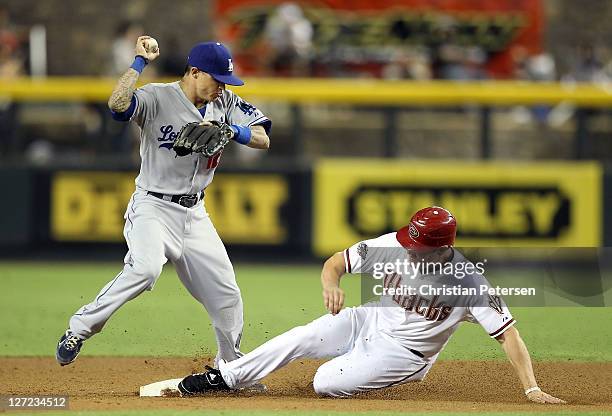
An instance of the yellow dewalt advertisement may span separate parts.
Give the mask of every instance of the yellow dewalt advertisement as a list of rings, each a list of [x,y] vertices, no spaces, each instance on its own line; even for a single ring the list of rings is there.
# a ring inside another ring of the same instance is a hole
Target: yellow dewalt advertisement
[[[123,240],[124,214],[128,202],[135,186],[134,181],[135,175],[131,173],[110,172],[70,171],[68,172],[58,172],[52,177],[50,213],[51,217],[50,225],[52,238],[57,241],[119,242]]]
[[[408,223],[412,214],[422,207],[439,204],[455,214],[458,224],[457,246],[570,247],[595,247],[601,244],[602,222],[602,167],[595,162],[536,163],[468,162],[444,161],[428,162],[351,159],[336,160],[324,159],[315,164],[313,178],[313,250],[316,255],[325,256],[348,247],[359,241],[397,230]]]
[[[118,242],[123,241],[124,213],[129,199],[134,190],[134,173],[67,171],[54,173],[51,186],[51,237],[57,241],[79,241]],[[206,191],[205,202],[207,210],[224,242],[232,244],[259,244],[267,245],[284,243],[289,235],[286,222],[281,214],[281,209],[289,199],[289,184],[287,178],[279,174],[217,174],[214,182]]]
[[[215,226],[225,242],[235,244],[282,244],[287,240],[289,233],[287,227],[287,222],[283,216],[282,207],[289,201],[289,185],[287,180],[284,176],[276,174],[219,174],[206,191],[205,204]]]

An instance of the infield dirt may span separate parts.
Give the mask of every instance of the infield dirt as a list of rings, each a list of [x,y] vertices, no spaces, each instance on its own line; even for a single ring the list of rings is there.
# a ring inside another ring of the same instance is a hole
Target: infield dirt
[[[548,410],[597,411],[612,411],[612,363],[563,363],[553,362],[535,363],[535,369],[542,388],[568,401],[568,405],[543,406],[526,402],[512,369],[509,363],[492,361],[443,361],[436,363],[424,381],[372,392],[349,399],[319,399],[313,392],[311,380],[321,361],[307,360],[296,362],[265,378],[269,392],[253,394],[238,393],[192,398],[141,398],[137,396],[139,386],[164,379],[180,377],[192,372],[198,372],[211,359],[155,358],[80,357],[76,363],[62,368],[51,358],[0,358],[0,392],[4,394],[25,395],[68,394],[70,410],[180,409],[317,410],[358,411],[544,411]]]

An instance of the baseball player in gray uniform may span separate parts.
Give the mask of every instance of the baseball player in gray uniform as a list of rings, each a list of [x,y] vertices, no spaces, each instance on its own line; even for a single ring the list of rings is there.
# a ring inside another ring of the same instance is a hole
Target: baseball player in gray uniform
[[[370,240],[361,241],[325,261],[321,276],[325,306],[330,313],[306,325],[295,328],[270,340],[251,352],[232,362],[219,362],[219,369],[207,368],[206,372],[187,376],[177,386],[182,395],[202,394],[210,391],[239,389],[256,383],[271,372],[299,358],[333,358],[317,369],[313,382],[315,392],[324,396],[345,397],[361,392],[422,380],[426,375],[458,326],[465,321],[480,324],[490,336],[498,341],[515,369],[529,400],[542,403],[563,403],[563,401],[544,392],[538,387],[527,348],[514,326],[515,320],[502,299],[480,291],[491,286],[475,266],[469,271],[463,267],[471,263],[453,246],[456,232],[456,221],[449,211],[440,207],[428,207],[417,212],[406,227]],[[344,294],[338,285],[342,274],[369,273],[379,264],[394,264],[403,257],[415,264],[424,260],[431,264],[450,265],[451,275],[441,274],[441,270],[411,273],[386,272],[381,281],[382,292],[381,300],[343,310]],[[453,283],[453,278],[466,293],[445,292]],[[422,293],[432,289],[446,289],[440,294]],[[451,270],[466,271],[465,276]],[[416,290],[410,294],[409,287]]]
[[[218,349],[216,360],[232,361],[241,356],[239,348],[243,325],[243,304],[232,266],[224,246],[207,213],[203,201],[205,189],[211,183],[223,150],[209,157],[196,153],[178,158],[172,147],[183,125],[189,123],[210,121],[230,125],[234,141],[253,148],[268,149],[271,121],[256,108],[232,92],[225,89],[225,85],[244,85],[233,73],[232,57],[226,47],[217,42],[199,43],[190,50],[183,79],[170,83],[152,83],[136,89],[138,77],[147,64],[159,56],[159,48],[148,48],[149,36],[142,36],[137,39],[134,63],[120,78],[109,100],[109,107],[115,120],[135,122],[141,128],[140,145],[141,165],[134,192],[126,208],[124,234],[128,247],[123,270],[99,292],[93,301],[82,307],[71,317],[68,329],[57,344],[56,359],[63,366],[75,361],[84,341],[101,331],[106,322],[117,309],[146,290],[151,290],[168,259],[174,264],[181,282],[210,314],[216,336]]]

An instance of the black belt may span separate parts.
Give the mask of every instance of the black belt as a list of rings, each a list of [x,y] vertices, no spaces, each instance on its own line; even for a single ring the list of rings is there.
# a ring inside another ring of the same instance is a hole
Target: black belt
[[[176,203],[187,208],[190,208],[194,206],[203,199],[204,191],[191,195],[167,195],[160,193],[149,191],[147,191],[147,195],[150,195],[163,200],[171,202]]]
[[[415,350],[411,348],[409,348],[407,349],[415,355],[421,358],[424,358],[424,355],[419,351]]]

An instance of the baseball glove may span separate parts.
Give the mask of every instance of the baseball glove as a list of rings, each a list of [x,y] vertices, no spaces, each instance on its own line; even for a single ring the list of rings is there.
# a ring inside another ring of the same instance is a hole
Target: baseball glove
[[[234,135],[234,132],[230,126],[213,120],[211,121],[202,123],[198,122],[192,122],[187,124],[182,127],[176,140],[173,145],[174,150],[178,156],[184,156],[196,153],[200,153],[207,157],[210,157],[222,150]]]

